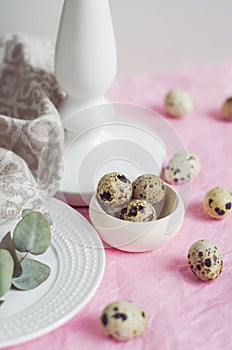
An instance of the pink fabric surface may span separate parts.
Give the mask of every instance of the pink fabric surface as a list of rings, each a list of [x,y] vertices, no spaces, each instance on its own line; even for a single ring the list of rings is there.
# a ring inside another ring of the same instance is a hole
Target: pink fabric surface
[[[115,81],[110,91],[111,98],[115,101],[135,103],[149,108],[162,114],[174,128],[188,150],[195,152],[202,160],[202,169],[198,177],[193,182],[183,227],[172,242],[156,251],[144,253],[126,253],[110,248],[106,248],[106,268],[102,282],[95,295],[82,311],[67,323],[51,333],[24,344],[10,347],[11,350],[51,350],[96,349],[107,350],[111,349],[124,350],[205,350],[232,349],[232,334],[231,330],[232,314],[232,215],[222,220],[213,220],[204,213],[202,205],[205,193],[214,186],[222,186],[232,190],[232,160],[231,147],[232,123],[224,121],[219,110],[223,101],[232,94],[232,62],[219,65],[205,67],[189,71],[132,77]],[[149,316],[148,326],[144,334],[127,342],[117,342],[107,338],[101,331],[99,317],[102,310],[108,303],[119,299],[130,299],[142,306],[147,312]],[[222,272],[218,279],[209,283],[198,280],[189,269],[186,257],[188,249],[193,242],[202,238],[213,240],[221,248],[224,264]],[[195,107],[192,114],[182,119],[172,119],[165,114],[163,103],[167,91],[174,87],[180,87],[187,90],[194,99]],[[87,209],[81,208],[80,212],[87,217]]]

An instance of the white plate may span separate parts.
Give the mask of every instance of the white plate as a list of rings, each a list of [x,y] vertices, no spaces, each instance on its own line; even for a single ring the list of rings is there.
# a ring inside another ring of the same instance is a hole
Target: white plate
[[[160,175],[166,153],[164,144],[159,134],[154,127],[150,127],[147,123],[141,121],[147,117],[155,122],[156,127],[160,121],[161,117],[156,114],[141,107],[132,105],[112,103],[93,107],[79,112],[76,117],[80,122],[82,128],[76,135],[66,131],[65,148],[63,159],[64,171],[60,191],[56,198],[63,199],[71,205],[88,205],[100,178],[105,174],[112,171],[119,171],[124,173],[131,179],[136,177],[144,173],[152,173]]]
[[[23,291],[11,290],[1,299],[6,301],[0,307],[0,348],[21,343],[42,335],[54,329],[63,324],[71,318],[84,307],[94,294],[100,283],[103,275],[105,264],[105,255],[103,246],[99,237],[95,230],[83,216],[73,209],[64,203],[56,199],[52,199],[48,204],[48,210],[53,220],[52,233],[52,242],[47,252],[39,257],[32,257],[47,263],[51,268],[51,274],[46,282],[33,290],[29,291]],[[0,231],[1,235],[9,228],[9,225],[1,225]],[[12,226],[16,222],[10,222]]]

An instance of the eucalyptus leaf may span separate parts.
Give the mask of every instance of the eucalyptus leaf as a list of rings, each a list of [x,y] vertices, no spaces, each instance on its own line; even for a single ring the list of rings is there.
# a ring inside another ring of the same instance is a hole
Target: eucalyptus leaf
[[[50,226],[51,226],[53,222],[51,217],[49,213],[46,213],[42,214],[47,220]],[[31,209],[24,209],[22,212],[22,217],[24,217],[29,214],[33,212],[35,212]]]
[[[46,280],[50,274],[50,267],[47,265],[36,260],[31,259],[29,258],[25,258],[22,262],[22,264],[23,272],[21,276],[17,278],[14,278],[12,281],[13,286],[21,290],[28,290],[33,289],[38,286]]]
[[[2,239],[0,243],[0,249],[5,249],[9,251],[14,261],[14,268],[13,277],[18,277],[20,276],[22,272],[22,268],[16,253],[15,246],[15,245],[11,237],[11,235],[9,231]]]
[[[48,221],[44,215],[38,212],[31,212],[23,217],[18,223],[14,229],[13,238],[17,251],[18,250],[21,252],[30,252],[31,254],[38,255],[44,253],[48,248],[50,244],[51,238],[51,229]]]
[[[0,297],[2,297],[10,288],[12,283],[12,279],[14,267],[14,262],[12,257],[9,251],[4,249],[0,249]]]
[[[24,217],[29,214],[33,212],[33,210],[31,209],[24,209],[22,212],[22,217]]]

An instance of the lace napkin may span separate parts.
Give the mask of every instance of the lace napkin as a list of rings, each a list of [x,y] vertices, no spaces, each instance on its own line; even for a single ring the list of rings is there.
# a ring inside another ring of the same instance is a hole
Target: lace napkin
[[[53,44],[50,40],[32,37],[24,34],[17,35],[7,34],[0,38],[0,147],[13,152],[25,161],[34,178],[33,182],[30,176],[31,185],[38,186],[36,194],[32,190],[30,201],[37,203],[38,195],[47,199],[53,196],[59,188],[62,172],[62,154],[64,133],[57,107],[64,97],[64,93],[60,89],[53,74]],[[12,189],[10,182],[1,179],[1,205],[12,201],[12,194],[7,191],[7,185]],[[14,160],[9,167],[17,165],[18,172],[20,167],[25,175],[25,166],[9,152],[8,156],[1,148],[0,157],[0,162],[9,157]],[[30,193],[23,188],[23,179],[8,177],[14,181],[19,181],[21,185],[20,193]],[[1,216],[7,217],[13,211],[7,207],[3,210],[1,206]],[[5,164],[0,164],[1,178],[5,170]],[[18,206],[21,203],[19,199]],[[16,192],[17,185],[14,189]]]
[[[53,44],[50,40],[31,37],[26,35],[6,35],[0,39],[0,147],[11,150],[24,159],[35,178],[41,191],[45,197],[51,197],[57,191],[62,173],[62,150],[64,133],[57,107],[64,97],[64,93],[60,89],[52,72],[53,60]]]
[[[43,209],[42,200],[38,186],[38,185],[33,176],[27,165],[23,159],[12,152],[2,148],[0,148],[0,224],[7,220],[11,218],[18,217],[21,213],[23,209],[34,209],[41,210]]]

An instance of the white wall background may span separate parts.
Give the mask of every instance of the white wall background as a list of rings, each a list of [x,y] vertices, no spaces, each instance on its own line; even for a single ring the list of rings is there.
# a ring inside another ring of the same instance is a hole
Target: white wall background
[[[182,67],[186,68],[232,60],[232,0],[110,0],[118,51],[118,76],[141,74],[149,72],[154,72],[175,70]],[[36,35],[56,37],[63,0],[0,0],[0,33],[7,31],[25,31]]]

